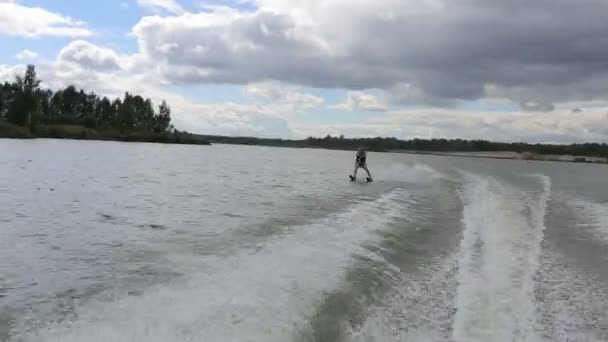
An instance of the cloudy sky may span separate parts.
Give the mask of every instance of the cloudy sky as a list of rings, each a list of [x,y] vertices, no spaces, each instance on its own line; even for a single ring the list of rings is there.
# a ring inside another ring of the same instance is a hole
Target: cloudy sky
[[[27,63],[35,63],[46,87],[55,88],[71,84],[109,96],[120,96],[125,90],[150,97],[158,103],[165,98],[171,106],[177,128],[198,133],[267,136],[290,138],[336,134],[351,136],[392,136],[400,138],[478,138],[507,141],[554,142],[608,141],[608,0],[177,0],[116,0],[94,1],[70,0],[0,0],[0,81],[21,73]]]

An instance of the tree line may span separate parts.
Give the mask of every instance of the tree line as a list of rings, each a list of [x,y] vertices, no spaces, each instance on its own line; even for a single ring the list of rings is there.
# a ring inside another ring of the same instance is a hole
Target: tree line
[[[543,155],[553,154],[558,155],[569,155],[589,157],[608,157],[608,145],[604,143],[590,143],[565,145],[549,144],[532,144],[525,142],[517,142],[509,143],[480,140],[452,139],[420,139],[402,140],[392,137],[358,138],[346,138],[342,136],[334,136],[328,135],[322,138],[312,137],[300,140],[268,139],[248,137],[209,136],[204,137],[212,142],[221,143],[303,148],[319,148],[349,150],[353,150],[363,146],[372,151],[383,152],[404,150],[413,151],[438,152],[490,152],[505,151],[522,153],[527,152]]]
[[[329,135],[323,138],[319,138],[309,137],[306,141],[306,145],[314,147],[328,147],[332,148],[345,147],[352,149],[358,146],[365,146],[370,149],[378,151],[397,150],[404,150],[438,152],[498,152],[505,151],[522,153],[523,152],[546,155],[550,154],[561,155],[569,155],[593,157],[608,157],[608,145],[604,143],[558,144],[543,144],[537,143],[533,144],[525,142],[495,142],[484,140],[450,139],[420,139],[402,140],[394,138],[381,138],[347,139],[343,137],[333,137]]]
[[[145,133],[170,133],[176,131],[171,123],[171,109],[164,100],[156,111],[151,100],[126,92],[123,98],[110,99],[106,96],[102,97],[92,92],[88,93],[71,85],[54,92],[48,89],[41,88],[34,65],[28,65],[24,75],[16,77],[13,82],[6,82],[0,85],[0,119],[15,125],[29,128],[34,134],[39,127],[50,125],[79,125],[91,129],[112,130],[124,133],[134,132]]]

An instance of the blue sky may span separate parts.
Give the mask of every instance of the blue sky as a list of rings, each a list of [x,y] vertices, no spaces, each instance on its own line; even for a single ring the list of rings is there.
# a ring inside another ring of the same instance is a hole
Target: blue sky
[[[608,27],[598,13],[608,9],[604,2],[591,0],[577,6],[575,14],[567,1],[531,1],[525,10],[509,4],[471,0],[396,1],[392,0],[214,0],[206,1],[166,0],[49,1],[23,0],[2,0],[0,6],[0,78],[10,79],[28,63],[35,63],[46,86],[56,88],[72,84],[110,96],[118,96],[125,91],[140,93],[158,102],[165,98],[172,106],[174,119],[179,128],[201,133],[295,137],[331,134],[354,136],[396,135],[401,138],[452,137],[543,141],[550,137],[557,142],[608,140],[607,110],[608,70],[595,56],[605,56],[608,46],[597,34]],[[537,21],[550,13],[553,21]],[[535,25],[534,31],[521,31],[528,25]],[[528,15],[503,16],[508,12]]]
[[[113,45],[122,50],[127,52],[136,50],[137,46],[135,39],[126,37],[132,26],[137,23],[144,13],[142,9],[133,5],[128,9],[123,9],[119,6],[123,1],[107,0],[102,2],[98,1],[91,1],[84,6],[82,1],[72,0],[63,0],[59,1],[45,1],[43,5],[41,1],[19,1],[20,4],[36,7],[41,6],[50,11],[62,14],[86,22],[88,27],[98,33],[87,40],[104,45]],[[52,58],[73,38],[69,37],[51,37],[24,39],[20,37],[4,38],[8,40],[8,44],[2,44],[0,48],[2,53],[3,62],[10,62],[9,58],[13,58],[20,51],[27,48],[31,49],[35,47],[35,51],[48,58]]]

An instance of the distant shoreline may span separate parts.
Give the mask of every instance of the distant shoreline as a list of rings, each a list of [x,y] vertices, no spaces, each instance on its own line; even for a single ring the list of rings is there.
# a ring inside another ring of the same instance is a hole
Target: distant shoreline
[[[355,149],[355,145],[351,146],[329,146],[322,144],[309,144],[307,140],[294,140],[251,138],[204,135],[183,132],[163,133],[138,132],[122,133],[114,131],[100,131],[77,125],[51,125],[39,127],[34,134],[27,128],[10,125],[9,130],[6,125],[0,125],[0,139],[57,139],[103,141],[137,142],[190,145],[206,145],[217,144],[295,148],[323,149],[332,150],[342,150],[349,151]],[[369,151],[380,153],[394,153],[474,158],[501,159],[532,161],[546,161],[580,163],[608,164],[608,158],[595,156],[580,156],[564,154],[544,154],[529,152],[499,151],[440,151],[380,148],[373,148]],[[358,144],[367,139],[352,140]]]
[[[0,140],[27,140],[50,139],[60,140],[79,141],[89,141],[108,142],[141,143],[171,144],[180,145],[188,145],[209,146],[213,145],[208,142],[200,142],[178,141],[171,141],[171,138],[159,137],[161,138],[142,138],[130,136],[116,138],[102,137],[89,137],[85,138],[75,137],[61,137],[41,136],[19,137],[9,137],[0,135]]]
[[[580,163],[603,164],[608,164],[608,158],[583,156],[563,155],[548,155],[536,154],[528,152],[496,151],[458,152],[426,151],[414,150],[378,150],[371,152],[382,153],[398,153],[405,154],[428,155],[468,158],[498,159],[530,161],[544,161],[559,162]],[[278,145],[278,144],[251,143],[225,142],[216,142],[211,139],[211,142],[215,144],[243,146],[257,146],[287,148],[320,149],[331,150],[352,151],[352,148],[340,148],[317,146]]]
[[[468,158],[500,159],[511,160],[536,161],[568,162],[573,163],[581,163],[604,164],[608,164],[608,158],[583,156],[563,155],[544,155],[527,152],[498,151],[492,152],[449,152],[427,151],[403,150],[392,150],[391,153],[434,155],[441,156],[459,157]]]
[[[176,131],[163,133],[143,132],[119,132],[115,130],[99,130],[87,128],[79,125],[52,125],[38,126],[34,132],[27,128],[0,122],[0,138],[11,139],[56,139],[79,140],[106,141],[133,142],[161,143],[170,144],[210,145],[210,142],[199,135]]]
[[[442,139],[426,140],[417,139],[406,141],[393,138],[366,138],[352,139],[340,137],[311,138],[299,140],[293,140],[247,137],[233,137],[209,135],[201,135],[212,143],[238,145],[321,149],[354,151],[359,146],[366,146],[370,152],[378,152],[437,155],[443,156],[500,159],[546,161],[606,164],[608,160],[608,145],[591,143],[587,144],[559,145],[516,143],[499,143],[477,140],[468,141],[459,139],[449,140]],[[450,144],[458,144],[469,148],[478,144],[480,149],[459,150]],[[420,149],[410,148],[401,148],[397,146],[405,146],[419,144],[424,147]],[[585,155],[558,153],[571,150],[589,154]],[[508,148],[516,148],[522,152],[516,152]],[[453,150],[439,150],[447,147]]]

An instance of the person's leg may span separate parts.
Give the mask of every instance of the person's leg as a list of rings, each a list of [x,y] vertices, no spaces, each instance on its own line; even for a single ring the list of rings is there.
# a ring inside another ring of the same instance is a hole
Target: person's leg
[[[358,169],[359,167],[358,163],[356,166],[355,164],[355,167],[352,175],[353,175],[354,178],[356,178]]]
[[[371,180],[373,179],[371,174],[367,166],[368,165],[364,165],[362,168],[366,171],[369,179]]]

